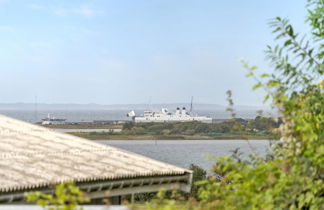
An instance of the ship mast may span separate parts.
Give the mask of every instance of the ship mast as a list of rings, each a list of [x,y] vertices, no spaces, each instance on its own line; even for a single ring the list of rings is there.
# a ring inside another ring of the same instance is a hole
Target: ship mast
[[[192,113],[193,109],[193,96],[191,96],[191,102],[190,109],[190,113]]]

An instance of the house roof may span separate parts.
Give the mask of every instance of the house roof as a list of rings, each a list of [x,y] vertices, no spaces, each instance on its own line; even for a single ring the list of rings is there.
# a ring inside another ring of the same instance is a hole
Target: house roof
[[[46,128],[17,120],[0,115],[0,193],[32,189],[45,187],[67,181],[82,182],[89,182],[102,181],[143,177],[179,175],[190,173],[188,170],[158,161],[139,155],[113,147],[104,145],[67,134],[59,133]]]

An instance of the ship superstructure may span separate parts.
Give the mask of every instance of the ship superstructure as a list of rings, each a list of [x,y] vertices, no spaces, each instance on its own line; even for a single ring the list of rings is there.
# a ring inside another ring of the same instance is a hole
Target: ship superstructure
[[[212,123],[212,118],[204,116],[193,115],[192,113],[187,111],[185,107],[181,109],[178,107],[174,113],[169,112],[167,108],[162,108],[161,111],[144,111],[144,114],[141,116],[136,116],[135,112],[133,111],[129,112],[127,115],[128,117],[132,117],[134,122],[138,123],[153,122],[184,122],[197,121],[207,123]]]
[[[52,125],[65,124],[66,119],[64,119],[56,118],[52,116],[49,113],[47,117],[47,118],[42,119],[42,125]]]

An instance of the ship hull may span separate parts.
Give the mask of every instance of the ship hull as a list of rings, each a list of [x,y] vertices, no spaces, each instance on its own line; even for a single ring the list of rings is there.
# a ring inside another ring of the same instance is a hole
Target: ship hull
[[[183,119],[175,118],[166,118],[162,119],[154,118],[136,117],[135,117],[134,121],[136,122],[134,123],[145,123],[154,122],[158,123],[171,122],[195,122],[212,123],[212,118],[195,117],[187,118],[181,118]]]

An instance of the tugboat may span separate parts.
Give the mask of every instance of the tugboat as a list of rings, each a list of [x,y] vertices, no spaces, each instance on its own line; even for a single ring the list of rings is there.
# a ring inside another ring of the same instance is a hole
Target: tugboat
[[[141,116],[136,116],[135,112],[133,111],[129,112],[126,117],[132,117],[133,121],[136,123],[157,122],[186,122],[195,121],[207,123],[212,123],[212,118],[204,116],[193,115],[192,113],[187,111],[185,107],[181,109],[178,107],[174,113],[169,112],[167,108],[162,108],[161,111],[153,112],[155,111],[144,111],[144,114]]]
[[[47,118],[42,119],[42,125],[56,125],[65,124],[66,119],[62,119],[56,118],[52,116],[51,117],[49,113],[47,117]]]

